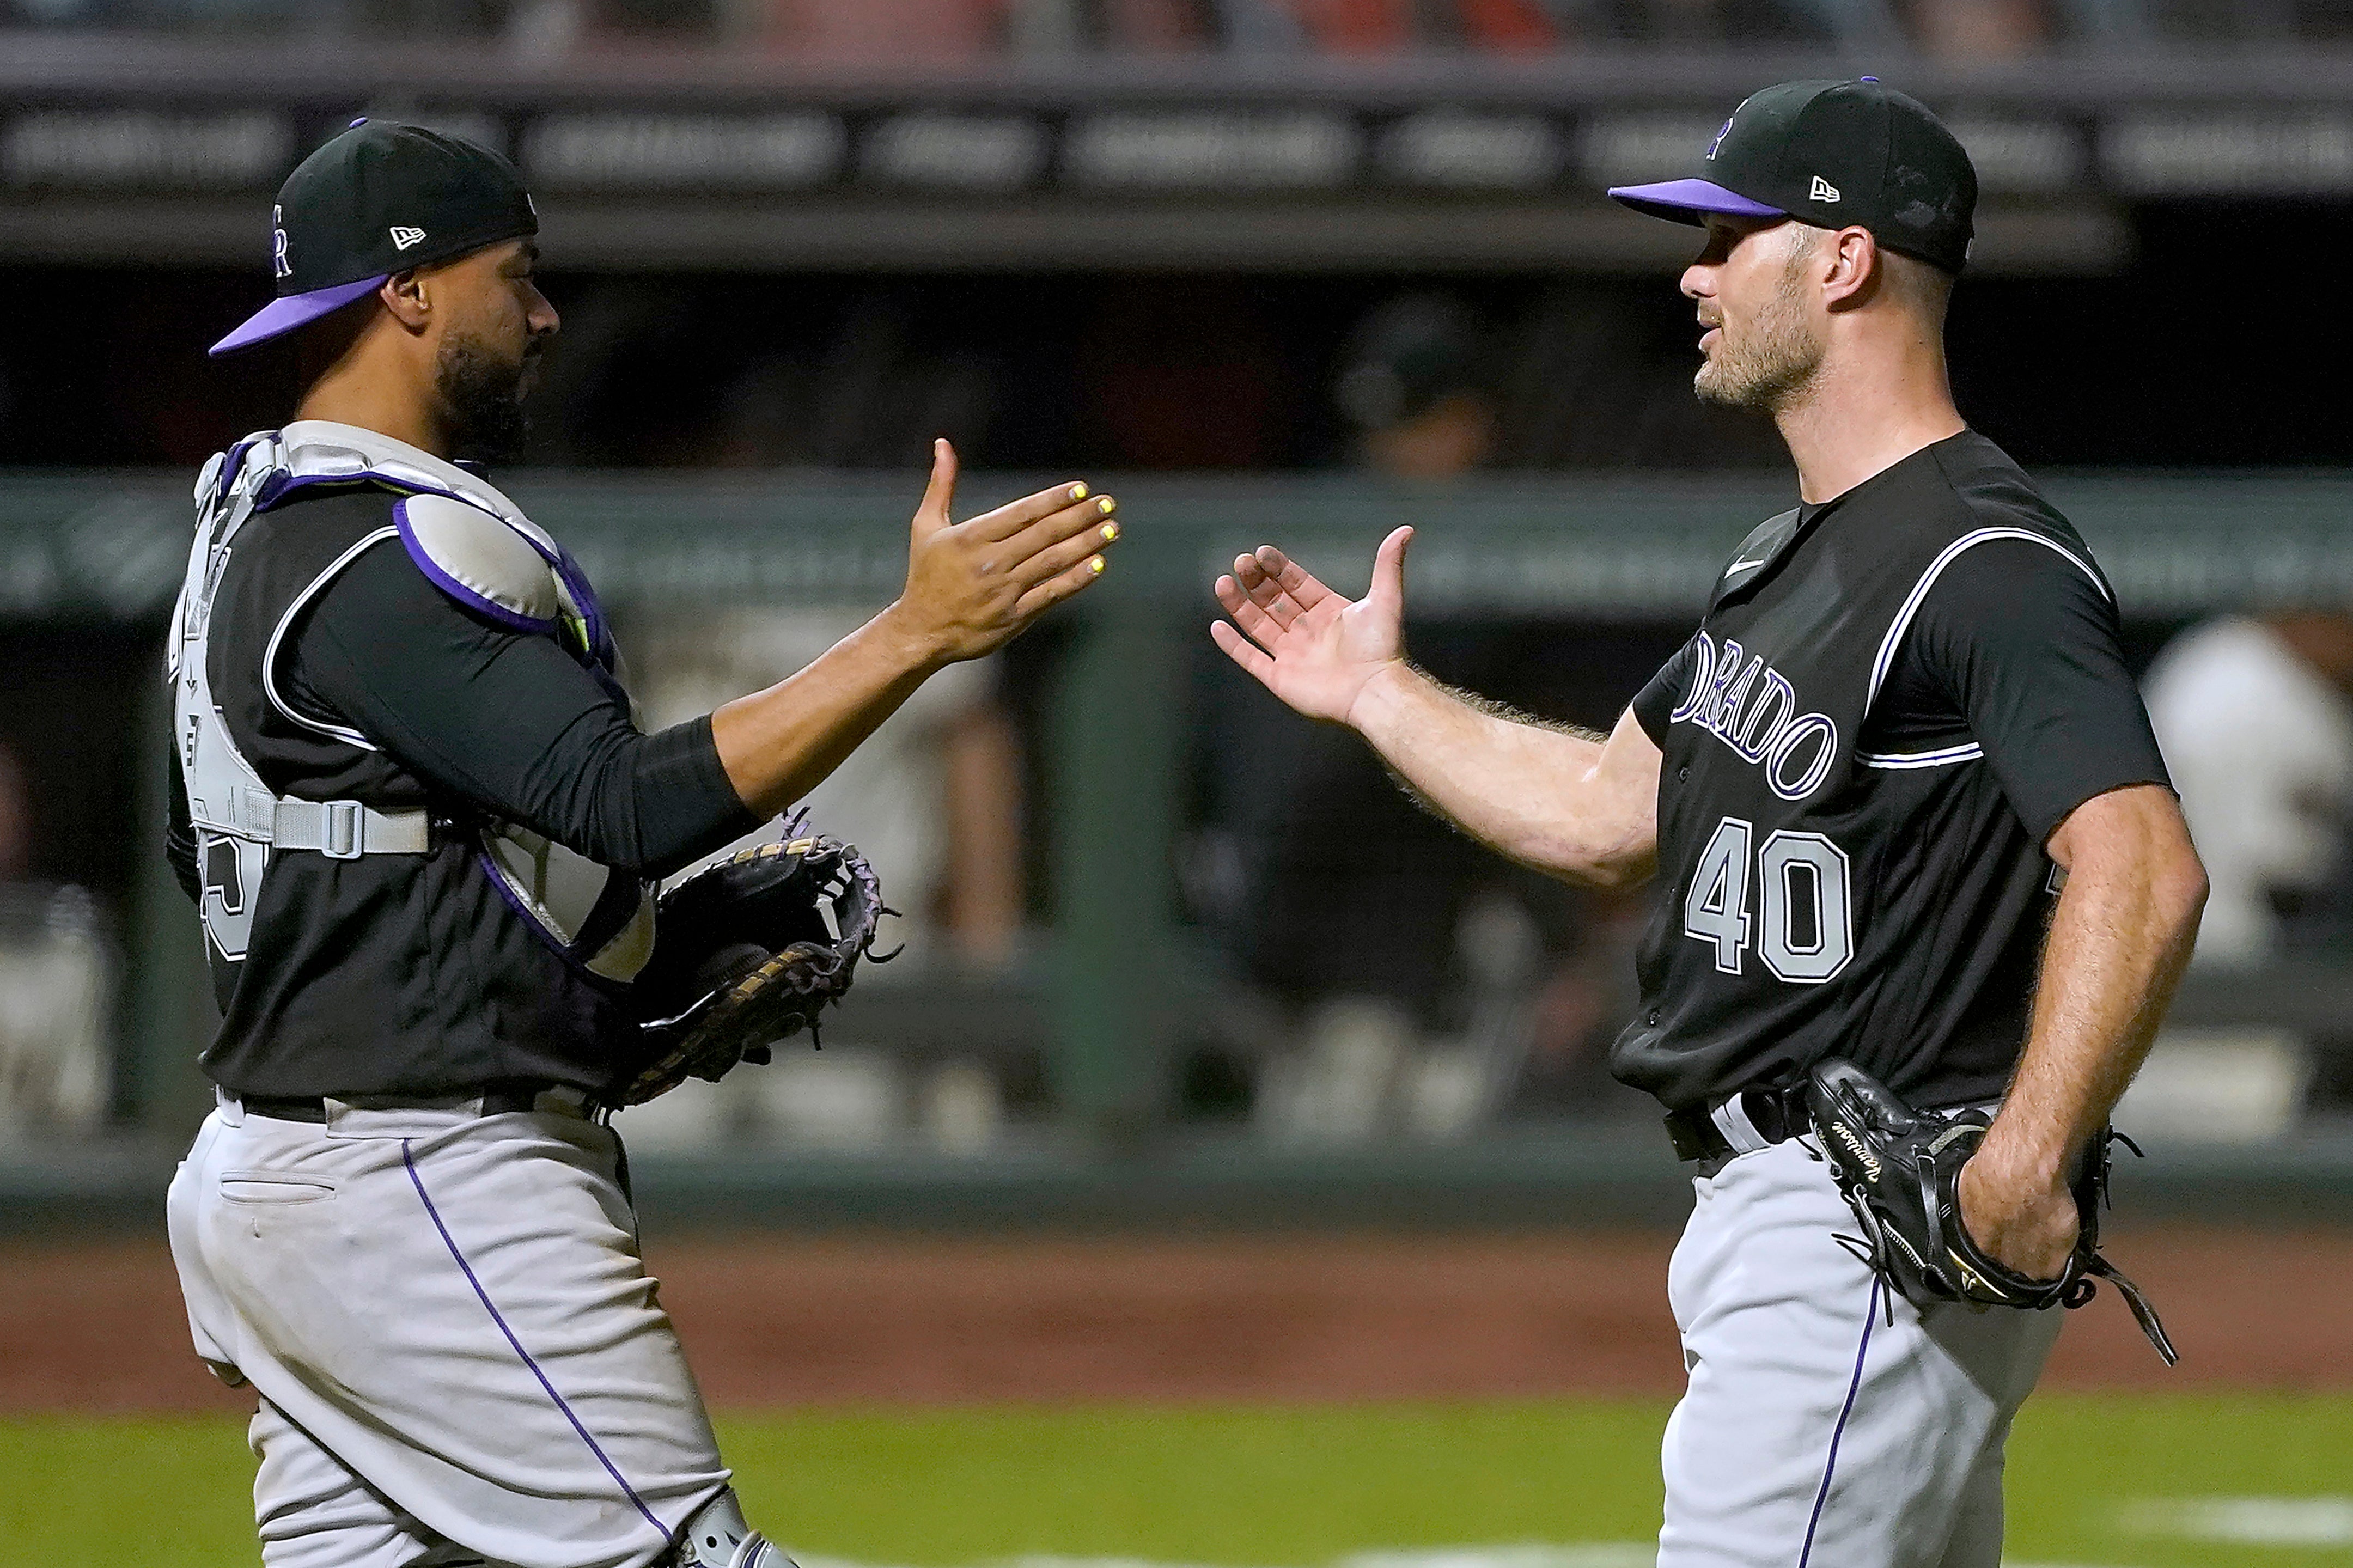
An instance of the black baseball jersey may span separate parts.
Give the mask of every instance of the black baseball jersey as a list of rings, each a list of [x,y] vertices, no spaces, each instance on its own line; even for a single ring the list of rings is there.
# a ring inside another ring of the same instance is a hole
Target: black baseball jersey
[[[442,1094],[522,1079],[602,1088],[636,1024],[617,991],[565,963],[496,889],[465,826],[489,813],[617,867],[658,877],[756,826],[725,777],[705,718],[649,735],[636,729],[623,691],[578,643],[501,626],[461,606],[429,581],[392,534],[393,490],[365,486],[307,491],[249,520],[237,536],[216,597],[206,658],[213,691],[237,746],[273,791],[305,799],[355,799],[384,812],[426,809],[451,826],[430,854],[334,858],[306,849],[274,853],[259,887],[233,892],[255,902],[248,951],[234,960],[210,951],[223,1026],[201,1061],[213,1079],[244,1095]],[[224,896],[216,871],[200,865],[174,752],[169,854],[192,897]]]
[[[2168,781],[2123,656],[2113,593],[2073,528],[1991,441],[1967,431],[1923,449],[1828,502],[1778,515],[1748,535],[1721,577],[1697,634],[1633,702],[1633,712],[1663,753],[1658,799],[1659,898],[1639,954],[1642,1009],[1613,1047],[1613,1071],[1676,1110],[1704,1106],[1745,1087],[1785,1084],[1823,1056],[1845,1055],[1920,1104],[1947,1104],[1998,1096],[2022,1049],[2056,878],[2043,844],[2075,805],[2117,786]]]

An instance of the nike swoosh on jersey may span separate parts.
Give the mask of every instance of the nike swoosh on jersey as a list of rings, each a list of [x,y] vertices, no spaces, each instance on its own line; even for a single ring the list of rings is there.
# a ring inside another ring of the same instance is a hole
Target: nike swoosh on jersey
[[[1772,558],[1768,556],[1745,561],[1736,561],[1727,568],[1724,575],[1727,577],[1742,571],[1766,564]]]

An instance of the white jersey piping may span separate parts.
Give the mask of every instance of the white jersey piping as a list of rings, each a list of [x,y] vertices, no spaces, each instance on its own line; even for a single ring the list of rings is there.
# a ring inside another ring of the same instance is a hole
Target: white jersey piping
[[[262,672],[264,690],[272,707],[288,720],[308,730],[371,752],[378,751],[359,731],[314,720],[296,711],[279,691],[275,682],[276,663],[282,640],[297,615],[328,584],[361,554],[376,544],[398,537],[397,527],[387,526],[369,533],[353,544],[298,594],[282,615],[266,647]]]
[[[1859,754],[1858,760],[1866,767],[1885,770],[1909,770],[1939,767],[1981,759],[1984,753],[1980,745],[1973,742],[1935,750],[1908,753]]]
[[[1974,531],[1951,542],[1933,560],[1898,610],[1878,650],[1872,669],[1864,710],[1867,716],[1892,666],[1894,657],[1909,625],[1941,573],[1963,552],[1978,544],[2002,539],[2017,539],[2038,543],[2061,554],[2085,574],[2105,597],[2113,597],[2098,574],[2088,563],[2063,545],[2043,534],[2019,528],[1991,528]]]

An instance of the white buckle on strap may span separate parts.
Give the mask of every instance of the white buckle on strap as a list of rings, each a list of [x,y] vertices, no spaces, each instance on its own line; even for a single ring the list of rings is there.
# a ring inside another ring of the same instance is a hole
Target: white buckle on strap
[[[277,849],[311,849],[333,860],[353,860],[368,854],[427,854],[431,848],[430,816],[423,810],[388,814],[377,812],[358,802],[348,800],[323,802],[281,799],[276,802],[270,840]]]
[[[361,805],[354,800],[323,802],[322,841],[319,851],[330,859],[357,859],[362,854]]]

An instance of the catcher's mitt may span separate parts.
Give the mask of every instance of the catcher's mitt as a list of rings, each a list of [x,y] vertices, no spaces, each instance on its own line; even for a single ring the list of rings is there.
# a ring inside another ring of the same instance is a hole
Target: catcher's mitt
[[[2098,1215],[2105,1196],[2113,1139],[2140,1152],[2129,1140],[2105,1129],[2087,1152],[2073,1190],[2080,1218],[2079,1238],[2059,1278],[2038,1281],[2015,1272],[1979,1248],[1961,1221],[1957,1186],[1960,1171],[1982,1140],[1991,1119],[1983,1110],[1949,1114],[1916,1112],[1883,1084],[1847,1060],[1831,1058],[1813,1068],[1803,1091],[1821,1154],[1864,1233],[1861,1240],[1840,1236],[1895,1291],[1921,1308],[1941,1301],[2033,1310],[2082,1307],[2095,1295],[2094,1276],[2113,1280],[2167,1365],[2178,1357],[2155,1311],[2139,1289],[2098,1251]]]
[[[741,1060],[766,1063],[771,1044],[807,1029],[815,1041],[820,1012],[849,991],[860,959],[870,952],[884,907],[876,873],[854,847],[829,837],[806,834],[806,813],[786,821],[785,840],[750,847],[691,875],[664,895],[658,905],[655,951],[635,983],[642,1014],[641,1049],[619,1077],[610,1099],[621,1105],[642,1103],[694,1077],[715,1081]]]

